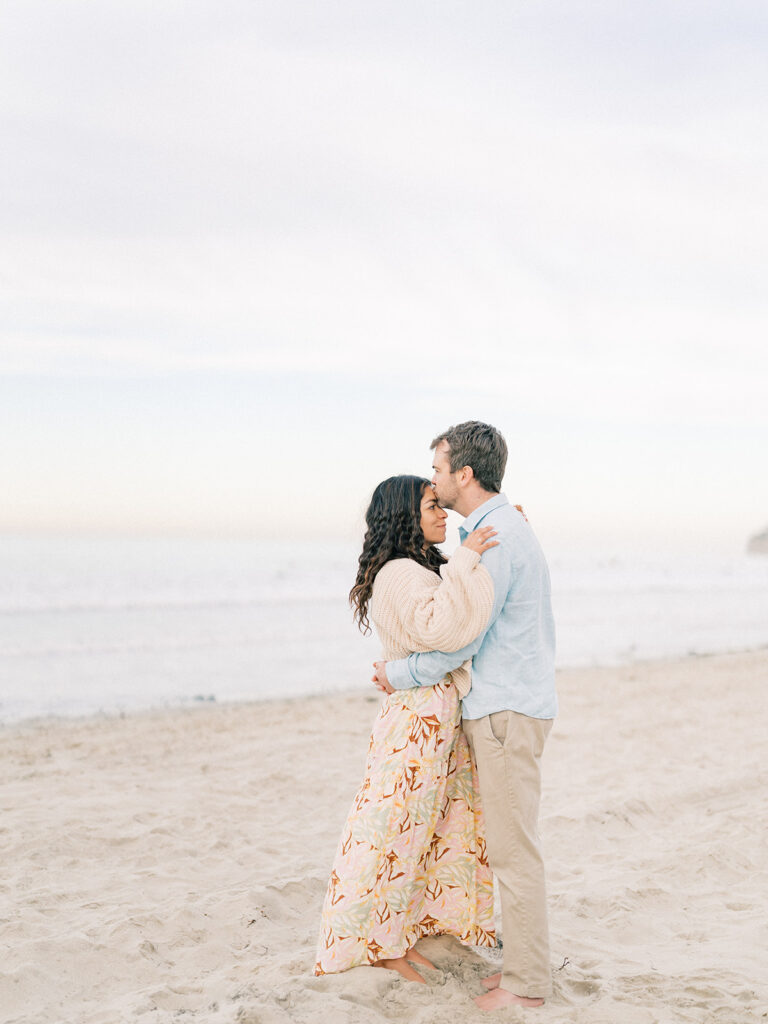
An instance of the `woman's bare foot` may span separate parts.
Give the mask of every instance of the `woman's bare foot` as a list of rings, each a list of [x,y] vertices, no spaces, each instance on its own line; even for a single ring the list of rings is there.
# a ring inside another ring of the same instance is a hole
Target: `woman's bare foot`
[[[432,970],[437,970],[436,966],[425,957],[417,951],[415,947],[412,947],[405,955],[406,960],[413,962]]]
[[[383,959],[376,962],[373,966],[387,969],[395,971],[401,975],[406,980],[417,982],[422,984],[426,984],[425,980],[407,961],[405,957],[394,959]]]
[[[486,989],[491,990],[499,987],[502,975],[500,971],[482,980],[482,984]]]
[[[516,1005],[533,1008],[543,1005],[544,1000],[540,998],[530,998],[516,995],[500,987],[497,987],[485,994],[474,999],[475,1004],[484,1011],[496,1010],[508,1005]]]

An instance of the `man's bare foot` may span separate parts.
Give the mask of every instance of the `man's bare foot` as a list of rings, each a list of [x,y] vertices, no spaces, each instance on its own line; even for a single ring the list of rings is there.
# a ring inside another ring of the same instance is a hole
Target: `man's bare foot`
[[[491,990],[495,989],[499,987],[502,975],[500,971],[482,980],[482,984],[486,989]]]
[[[398,973],[406,980],[417,982],[422,984],[426,984],[425,980],[407,961],[405,957],[394,959],[383,959],[376,962],[373,966],[392,970]]]
[[[482,996],[476,997],[474,1001],[479,1008],[485,1011],[489,1011],[499,1009],[509,1005],[519,1005],[525,1007],[537,1007],[543,1004],[544,1000],[540,998],[530,998],[516,995],[500,987],[496,987]]]
[[[436,966],[425,957],[417,951],[415,947],[412,947],[405,955],[405,959],[414,963],[416,963],[432,970],[437,970]]]

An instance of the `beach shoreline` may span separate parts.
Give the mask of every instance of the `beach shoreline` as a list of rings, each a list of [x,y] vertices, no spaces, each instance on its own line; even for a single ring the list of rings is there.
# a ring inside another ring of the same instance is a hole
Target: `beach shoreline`
[[[114,708],[56,713],[34,714],[8,720],[0,719],[0,737],[27,728],[54,728],[58,725],[85,725],[91,721],[106,722],[117,719],[162,717],[179,713],[196,713],[214,709],[259,707],[313,700],[325,701],[368,696],[370,691],[358,685],[345,688],[277,696],[272,694],[261,697],[219,698],[213,695],[188,698],[176,702],[140,707]],[[768,654],[768,644],[719,651],[691,650],[685,654],[673,657],[663,655],[627,660],[608,661],[587,665],[576,664],[556,667],[557,678],[574,673],[612,671],[633,668],[732,656]]]
[[[494,971],[499,952],[463,950],[452,939],[425,940],[424,948],[441,969],[423,989],[369,968],[318,978],[311,976],[322,899],[339,833],[362,772],[370,727],[380,701],[372,689],[307,697],[186,706],[69,718],[39,718],[2,726],[0,848],[7,870],[0,886],[3,961],[0,1000],[6,1024],[197,1021],[269,1024],[334,1020],[354,1024],[400,1019],[425,1024],[455,1016],[467,1021],[488,1019],[471,1002],[483,974]],[[560,714],[545,752],[541,828],[547,863],[555,993],[536,1018],[548,1022],[644,1024],[659,1021],[734,1024],[760,1019],[768,1009],[768,983],[762,952],[768,945],[763,910],[768,889],[762,834],[768,802],[760,709],[768,676],[768,649],[558,671]]]

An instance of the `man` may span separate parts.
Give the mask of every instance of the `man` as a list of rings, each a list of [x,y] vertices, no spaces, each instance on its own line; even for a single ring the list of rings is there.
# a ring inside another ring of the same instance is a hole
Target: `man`
[[[376,663],[376,685],[386,691],[436,684],[450,671],[472,656],[472,689],[462,704],[463,725],[476,763],[485,817],[488,858],[500,888],[503,937],[503,971],[483,981],[490,991],[474,1000],[484,1011],[508,1005],[539,1006],[551,992],[551,978],[544,869],[537,829],[540,794],[540,758],[557,709],[554,681],[554,626],[551,608],[549,575],[544,555],[526,519],[500,492],[508,450],[502,435],[489,424],[471,421],[450,428],[434,439],[433,483],[440,505],[463,514],[462,539],[480,525],[494,527],[499,543],[481,556],[493,579],[496,598],[487,628],[473,643],[454,653],[435,652],[415,654],[398,661]]]

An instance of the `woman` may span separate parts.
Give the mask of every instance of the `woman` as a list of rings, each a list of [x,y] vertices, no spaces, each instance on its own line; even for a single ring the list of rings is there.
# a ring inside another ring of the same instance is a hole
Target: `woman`
[[[449,933],[468,945],[494,945],[492,875],[487,862],[476,778],[460,722],[460,699],[470,688],[469,661],[437,685],[395,692],[385,699],[373,727],[364,778],[343,831],[324,903],[315,974],[336,973],[358,965],[384,966],[411,980],[425,982],[409,961],[430,967],[434,966],[413,948],[419,937]],[[369,630],[369,610],[388,660],[427,650],[457,651],[483,631],[492,610],[493,587],[490,575],[480,563],[480,554],[497,543],[489,526],[471,533],[449,562],[434,546],[445,540],[447,513],[441,508],[427,479],[400,475],[384,481],[375,490],[366,514],[367,532],[350,601],[361,629]]]

